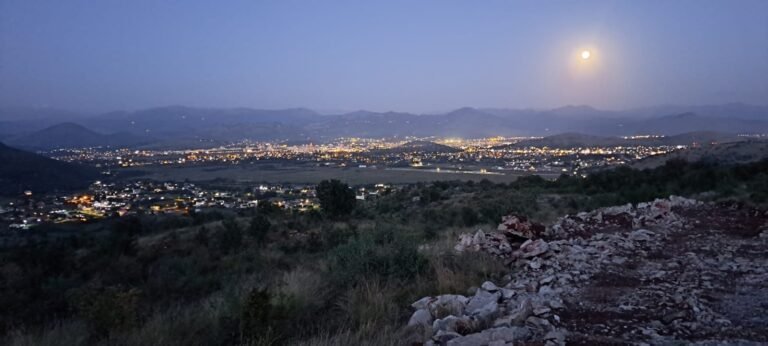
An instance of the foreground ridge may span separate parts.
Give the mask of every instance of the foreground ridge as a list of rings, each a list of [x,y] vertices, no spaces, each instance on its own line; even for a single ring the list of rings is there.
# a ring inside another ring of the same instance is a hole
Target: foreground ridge
[[[507,345],[525,342],[545,343],[549,345],[606,343],[663,344],[681,342],[707,344],[733,343],[758,344],[768,340],[768,212],[735,205],[712,204],[674,196],[652,202],[604,208],[561,218],[547,228],[515,215],[506,217],[496,231],[461,235],[455,249],[461,252],[485,252],[506,260],[513,271],[502,287],[487,280],[469,298],[462,295],[444,295],[423,298],[412,304],[415,310],[407,327],[421,331],[428,337],[426,345]]]

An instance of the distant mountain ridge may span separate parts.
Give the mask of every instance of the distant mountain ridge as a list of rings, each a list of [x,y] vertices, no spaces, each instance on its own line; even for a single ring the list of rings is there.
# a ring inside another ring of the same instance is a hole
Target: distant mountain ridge
[[[620,111],[599,110],[588,106],[568,106],[552,109],[510,109],[466,107],[439,114],[416,114],[401,112],[373,112],[364,110],[341,114],[324,115],[305,108],[266,110],[243,108],[198,108],[179,106],[160,107],[131,112],[113,112],[71,121],[102,133],[124,132],[144,138],[155,137],[166,146],[176,142],[214,141],[222,142],[246,139],[259,140],[304,140],[321,141],[341,137],[424,137],[435,136],[473,138],[495,136],[545,136],[562,133],[577,133],[599,136],[620,136],[642,134],[672,135],[700,131],[711,131],[737,133],[768,133],[768,107],[737,104],[704,106],[661,106]],[[0,117],[0,136],[9,140],[9,133],[19,136],[20,132],[33,132],[43,129],[32,123],[22,123]]]

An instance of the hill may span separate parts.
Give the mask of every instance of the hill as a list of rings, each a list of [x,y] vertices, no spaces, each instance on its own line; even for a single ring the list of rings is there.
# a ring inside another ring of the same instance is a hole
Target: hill
[[[8,143],[17,147],[36,149],[75,148],[106,146],[117,147],[115,146],[125,147],[148,143],[152,141],[149,137],[142,137],[124,132],[111,134],[107,135],[98,133],[78,124],[72,123],[61,123],[27,135],[19,136],[9,139]]]
[[[694,132],[689,132],[676,135],[662,137],[662,138],[650,140],[647,142],[657,142],[663,145],[687,145],[689,146],[694,145],[699,146],[717,144],[738,142],[745,141],[747,137],[740,137],[736,134],[712,131],[696,131]]]
[[[698,131],[663,137],[637,138],[632,139],[621,137],[598,136],[580,133],[565,133],[549,136],[542,138],[522,141],[511,145],[498,147],[498,148],[513,147],[525,147],[529,146],[559,148],[592,147],[606,147],[632,145],[643,145],[656,146],[667,145],[671,146],[678,145],[684,145],[688,146],[695,145],[701,146],[706,145],[737,142],[744,141],[746,137],[740,137],[734,134],[710,131]]]
[[[632,167],[640,169],[651,168],[655,168],[663,165],[668,161],[676,159],[681,159],[690,162],[697,162],[701,161],[712,162],[716,162],[720,164],[742,164],[760,161],[768,158],[768,141],[762,141],[751,140],[747,141],[724,143],[697,147],[685,150],[675,151],[665,155],[654,156],[648,157],[633,164]]]
[[[0,166],[0,195],[12,195],[19,194],[26,190],[30,190],[34,192],[47,192],[61,190],[73,190],[87,187],[91,182],[100,176],[94,168],[72,164],[51,159],[32,153],[9,147],[0,143]]]

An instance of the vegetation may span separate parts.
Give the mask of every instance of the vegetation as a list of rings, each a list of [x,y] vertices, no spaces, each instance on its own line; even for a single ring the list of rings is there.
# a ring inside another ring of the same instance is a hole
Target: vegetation
[[[406,343],[412,331],[402,328],[409,316],[409,304],[424,295],[463,292],[486,279],[498,280],[510,270],[496,260],[473,254],[458,254],[451,251],[457,233],[496,226],[503,214],[520,213],[539,221],[601,206],[643,201],[675,194],[714,199],[734,198],[759,205],[768,201],[768,161],[739,166],[700,163],[672,162],[653,170],[640,171],[624,168],[596,173],[586,178],[564,176],[553,181],[530,175],[510,184],[459,182],[440,182],[408,186],[371,201],[356,204],[351,190],[345,184],[330,181],[317,188],[323,199],[323,212],[293,213],[265,206],[241,214],[209,212],[160,220],[151,216],[110,219],[77,234],[49,225],[43,236],[30,233],[26,245],[0,251],[0,343],[15,345],[48,344],[157,345],[303,344],[308,345],[363,344],[397,345]]]
[[[354,191],[352,191],[348,185],[343,183],[338,180],[333,179],[331,180],[324,180],[316,187],[317,196],[320,201],[321,207],[325,213],[332,217],[338,217],[350,214],[354,208],[356,200]]]

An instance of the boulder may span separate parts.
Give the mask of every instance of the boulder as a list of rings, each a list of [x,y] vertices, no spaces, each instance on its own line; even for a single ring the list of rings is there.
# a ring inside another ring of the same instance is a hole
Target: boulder
[[[521,257],[525,258],[529,258],[533,257],[538,256],[548,251],[549,248],[547,242],[541,239],[535,240],[529,240],[525,242],[521,245],[520,250]]]
[[[427,327],[432,325],[433,318],[430,312],[424,309],[419,309],[414,312],[412,316],[411,316],[407,325],[410,326],[422,326]]]
[[[532,315],[533,311],[533,306],[532,302],[530,298],[524,298],[519,301],[516,306],[510,306],[509,308],[513,309],[509,315],[510,319],[510,323],[514,325],[523,325],[528,317]]]
[[[566,334],[563,330],[559,330],[558,329],[550,331],[543,337],[544,341],[550,341],[554,343],[556,345],[565,345]]]
[[[433,321],[432,328],[436,333],[440,331],[451,332],[465,332],[474,330],[475,324],[469,317],[465,316],[458,317],[456,316],[448,316],[441,319],[437,319]]]
[[[415,309],[425,309],[427,308],[429,303],[433,301],[436,298],[430,297],[424,297],[411,304],[411,306]]]
[[[437,332],[433,338],[433,340],[437,342],[441,345],[444,345],[450,341],[450,340],[461,337],[461,334],[455,333],[457,332],[445,331],[442,330]]]
[[[489,281],[485,281],[481,286],[481,288],[489,292],[494,292],[499,290],[499,287],[497,286],[493,283]]]
[[[427,308],[428,310],[434,318],[440,318],[452,315],[455,316],[460,316],[464,315],[465,308],[468,301],[467,297],[460,295],[440,295],[428,304]]]

